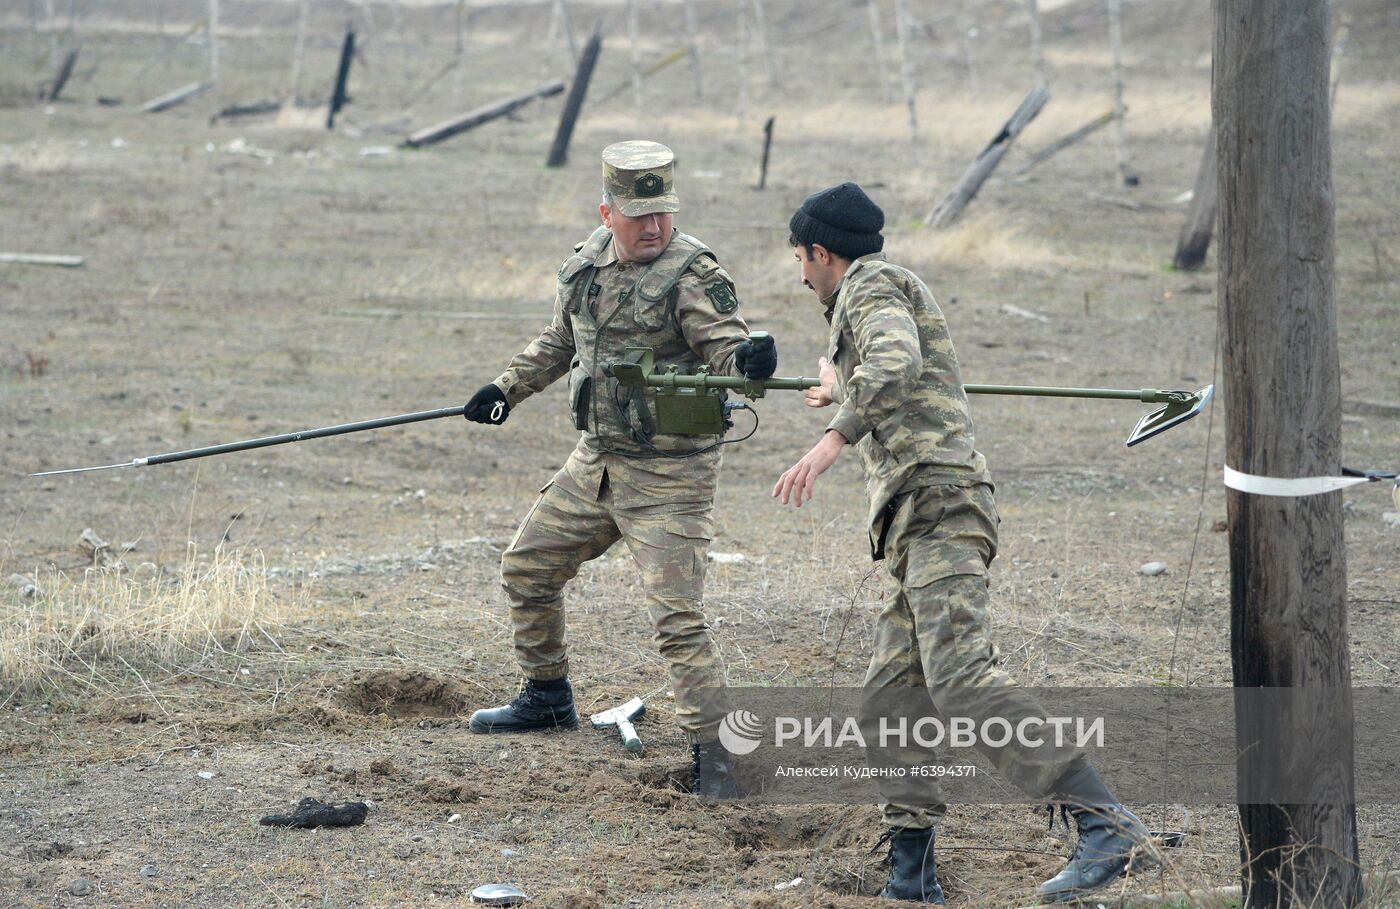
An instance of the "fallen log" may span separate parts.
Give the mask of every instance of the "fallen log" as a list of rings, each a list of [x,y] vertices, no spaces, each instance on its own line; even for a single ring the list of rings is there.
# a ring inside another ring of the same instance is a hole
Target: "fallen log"
[[[1078,143],[1090,135],[1113,121],[1115,113],[1110,110],[1099,117],[1059,139],[1032,155],[1025,165],[1014,173],[1013,177],[1020,177],[1066,148]]]
[[[197,82],[189,84],[167,94],[156,98],[148,102],[139,109],[143,113],[158,113],[180,105],[210,90],[215,86],[215,82]]]
[[[82,257],[76,256],[0,252],[0,263],[29,264],[65,267],[80,267],[84,261]]]
[[[407,147],[418,148],[437,143],[453,136],[509,114],[536,98],[552,96],[564,92],[564,83],[557,79],[532,91],[481,107],[467,113],[416,132],[405,139],[403,145]]]
[[[688,57],[691,52],[689,47],[682,47],[676,49],[660,60],[639,71],[637,75],[638,79],[644,79],[659,72],[672,64]],[[598,103],[605,103],[626,91],[635,84],[630,76],[626,81],[621,82],[599,99]]]
[[[211,122],[221,119],[227,119],[276,113],[281,109],[281,102],[276,100],[263,100],[244,104],[236,104],[227,106],[222,109],[211,118]]]
[[[939,228],[946,227],[956,220],[997,166],[1016,138],[1041,110],[1050,98],[1049,91],[1036,87],[1028,93],[1011,117],[983,151],[976,157],[959,181],[923,220],[924,225]]]

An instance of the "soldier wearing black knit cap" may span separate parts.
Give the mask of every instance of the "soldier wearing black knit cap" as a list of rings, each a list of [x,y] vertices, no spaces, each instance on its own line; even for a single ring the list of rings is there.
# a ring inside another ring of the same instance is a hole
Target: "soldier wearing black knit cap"
[[[820,361],[822,385],[805,392],[808,407],[839,406],[820,441],[778,480],[772,495],[799,506],[848,444],[859,448],[870,496],[868,524],[873,558],[883,560],[900,589],[886,601],[876,626],[874,650],[865,682],[861,723],[871,765],[898,772],[878,777],[890,851],[891,874],[881,896],[927,903],[944,903],[933,859],[934,833],[947,808],[936,778],[909,772],[937,762],[929,748],[879,748],[881,719],[909,708],[909,692],[926,688],[941,717],[1001,718],[1014,727],[1043,720],[1045,710],[1001,669],[988,618],[987,570],[996,553],[998,519],[985,460],[975,447],[967,399],[945,319],[926,285],[915,274],[884,259],[882,211],[857,185],[847,182],[811,195],[790,219],[791,241],[803,281],[821,299],[830,328],[828,355]],[[1074,900],[1111,883],[1134,859],[1148,836],[1140,821],[1115,798],[1080,750],[1046,740],[1036,746],[1017,740],[989,750],[998,772],[1035,797],[1060,801],[1076,819],[1079,841],[1067,866],[1038,889],[1043,902]]]

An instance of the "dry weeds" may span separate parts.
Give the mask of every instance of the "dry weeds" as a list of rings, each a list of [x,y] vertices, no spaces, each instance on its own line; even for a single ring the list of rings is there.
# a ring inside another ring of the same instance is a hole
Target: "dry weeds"
[[[30,599],[15,593],[0,602],[0,683],[20,689],[36,685],[86,688],[102,679],[105,664],[145,665],[153,662],[170,664],[220,653],[241,651],[260,641],[276,648],[275,633],[290,608],[269,591],[267,570],[261,555],[218,547],[205,558],[191,548],[185,565],[171,577],[148,571],[141,579],[118,567],[90,568],[75,576],[53,568],[35,578],[37,591]]]

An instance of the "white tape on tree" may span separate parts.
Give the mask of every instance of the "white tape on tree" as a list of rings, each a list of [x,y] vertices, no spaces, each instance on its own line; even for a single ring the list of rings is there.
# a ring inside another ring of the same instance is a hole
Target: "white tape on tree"
[[[1226,465],[1224,469],[1224,482],[1227,487],[1249,494],[1282,497],[1302,497],[1336,491],[1377,481],[1370,477],[1340,477],[1322,476],[1295,478],[1276,478],[1257,476],[1236,471]],[[1398,509],[1400,509],[1400,481],[1392,486],[1392,496]]]

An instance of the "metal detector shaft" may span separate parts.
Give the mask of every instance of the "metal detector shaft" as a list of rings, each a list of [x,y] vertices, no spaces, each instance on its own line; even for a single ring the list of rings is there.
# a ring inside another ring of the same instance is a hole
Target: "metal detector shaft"
[[[462,417],[465,406],[459,406],[386,417],[359,422],[349,423],[255,439],[227,443],[206,447],[136,458],[130,462],[94,467],[77,468],[36,473],[30,476],[42,476],[126,467],[137,467],[168,463],[313,439],[449,417]]]
[[[1185,391],[1168,391],[1153,389],[1120,389],[969,384],[962,386],[970,394],[1007,395],[1129,400],[1147,403],[1173,403],[1189,399],[1196,393]],[[666,372],[658,374],[653,373],[646,377],[646,385],[661,388],[721,388],[739,390],[742,394],[755,387],[760,387],[764,390],[801,390],[820,386],[822,380],[808,377],[777,377],[761,380],[753,380],[742,377],[702,374],[692,375]]]
[[[689,395],[692,401],[702,401],[711,394],[710,389],[732,389],[750,399],[762,398],[770,390],[801,390],[822,385],[819,379],[803,377],[777,377],[759,380],[742,377],[711,375],[704,367],[695,374],[681,374],[674,365],[659,373],[654,371],[654,352],[648,348],[628,348],[624,360],[609,367],[610,374],[624,387],[653,387],[658,389],[657,404]],[[1192,418],[1202,411],[1213,395],[1213,386],[1207,386],[1195,392],[1182,390],[1124,389],[969,384],[963,386],[966,393],[975,394],[1124,400],[1164,405],[1141,417],[1125,442],[1131,447]],[[750,338],[759,337],[760,333],[754,333]]]

